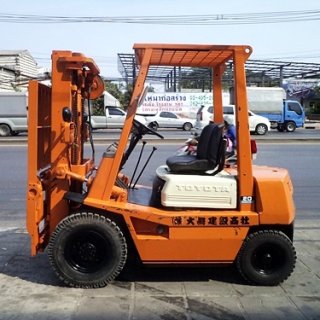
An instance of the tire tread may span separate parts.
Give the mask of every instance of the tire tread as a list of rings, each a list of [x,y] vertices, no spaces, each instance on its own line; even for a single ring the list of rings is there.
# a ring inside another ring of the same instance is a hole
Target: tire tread
[[[249,234],[245,240],[240,250],[236,259],[236,266],[240,274],[247,283],[254,285],[259,285],[274,286],[279,284],[286,280],[291,274],[294,271],[296,259],[296,252],[294,247],[290,239],[282,232],[278,230],[268,229],[260,230]],[[257,238],[264,237],[266,238],[271,236],[272,237],[281,237],[282,240],[286,242],[293,254],[293,262],[290,267],[290,268],[287,272],[286,276],[278,281],[273,281],[269,283],[258,283],[249,277],[243,269],[242,264],[242,259],[247,249],[248,242],[249,243]]]
[[[123,233],[116,223],[110,219],[98,214],[89,212],[81,212],[70,215],[65,218],[57,225],[56,230],[52,234],[47,249],[49,260],[54,272],[62,282],[69,286],[79,288],[98,288],[105,287],[109,283],[115,279],[120,273],[125,265],[127,257],[127,245],[126,240]],[[75,281],[70,280],[62,275],[55,262],[54,252],[56,239],[61,231],[70,230],[79,223],[83,222],[83,219],[90,223],[99,223],[106,224],[114,230],[118,236],[120,241],[121,250],[121,254],[120,261],[117,267],[112,274],[108,277],[98,282],[92,284],[84,283],[79,283]]]

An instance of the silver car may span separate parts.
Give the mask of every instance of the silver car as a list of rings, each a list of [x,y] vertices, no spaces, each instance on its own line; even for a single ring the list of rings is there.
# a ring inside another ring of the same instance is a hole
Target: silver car
[[[155,130],[159,128],[175,128],[182,129],[185,131],[190,131],[195,125],[195,119],[185,118],[178,115],[172,112],[166,111],[159,111],[159,112],[152,116],[146,116],[147,126]]]

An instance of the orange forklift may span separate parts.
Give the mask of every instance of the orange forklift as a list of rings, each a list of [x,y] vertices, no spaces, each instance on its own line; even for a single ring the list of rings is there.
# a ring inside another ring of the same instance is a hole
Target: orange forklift
[[[134,254],[143,264],[164,265],[235,264],[245,280],[254,285],[275,286],[288,278],[295,267],[296,257],[293,241],[295,210],[291,180],[286,169],[253,165],[247,106],[245,63],[252,51],[251,46],[236,45],[134,44],[138,72],[120,139],[106,148],[97,166],[95,162],[94,144],[89,124],[91,100],[100,97],[105,86],[99,75],[99,68],[92,59],[81,54],[68,51],[52,51],[52,85],[48,86],[32,79],[29,85],[28,183],[27,188],[27,228],[31,238],[31,255],[47,250],[49,259],[54,271],[63,282],[72,287],[93,288],[105,286],[119,275],[130,257]],[[153,188],[140,185],[132,187],[131,178],[122,172],[133,150],[145,134],[161,135],[134,119],[139,104],[143,98],[145,83],[149,68],[165,66],[212,68],[212,90],[214,102],[214,119],[201,131],[196,154],[168,156],[167,162],[156,169]],[[227,66],[232,66],[233,83],[236,109],[237,164],[225,166],[225,141],[223,131],[222,90],[222,78]],[[86,156],[85,144],[93,150]]]

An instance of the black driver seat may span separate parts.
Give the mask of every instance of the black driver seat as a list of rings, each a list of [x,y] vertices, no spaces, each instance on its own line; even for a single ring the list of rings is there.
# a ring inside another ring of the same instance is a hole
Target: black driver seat
[[[209,174],[215,174],[222,170],[224,166],[225,146],[225,141],[223,137],[223,130],[224,124],[219,124],[209,123],[202,131],[199,140],[197,148],[197,154],[195,155],[172,156],[167,159],[166,163],[172,173],[189,174],[206,174],[206,171],[215,170]]]

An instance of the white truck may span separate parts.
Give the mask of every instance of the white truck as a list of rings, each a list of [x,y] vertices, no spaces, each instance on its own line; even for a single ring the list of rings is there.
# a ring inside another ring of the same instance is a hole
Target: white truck
[[[27,121],[28,99],[28,94],[21,92],[0,92],[0,137],[13,135],[17,135],[21,132],[26,132],[28,129]]]
[[[92,129],[120,129],[123,127],[126,117],[126,113],[121,107],[120,102],[116,98],[106,91],[105,91],[103,95],[104,103],[104,111],[103,115],[91,115],[90,120],[90,124]],[[141,116],[136,116],[135,119],[136,119],[144,124],[146,124],[145,118]]]

